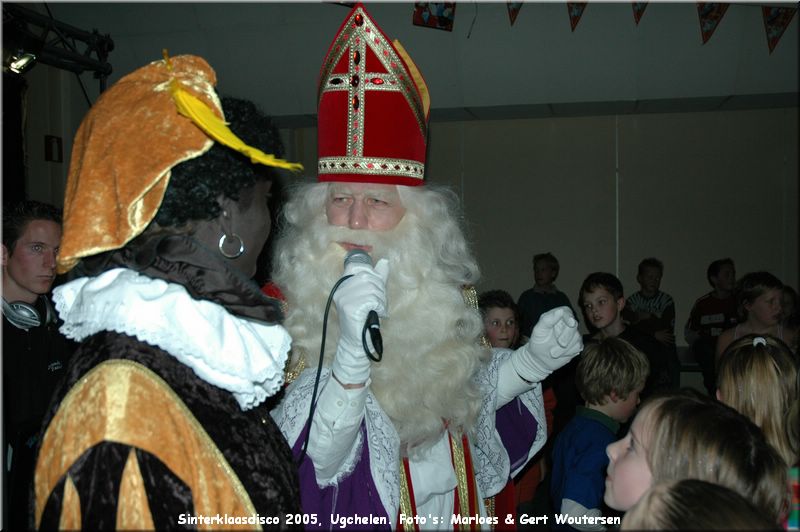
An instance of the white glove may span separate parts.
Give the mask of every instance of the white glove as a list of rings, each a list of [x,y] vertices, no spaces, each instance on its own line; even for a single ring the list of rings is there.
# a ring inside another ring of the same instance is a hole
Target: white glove
[[[381,259],[374,267],[361,263],[348,263],[344,275],[354,275],[342,283],[335,293],[333,299],[338,312],[340,333],[336,357],[332,365],[332,371],[341,384],[362,384],[368,380],[370,371],[370,361],[362,346],[362,332],[369,312],[373,310],[381,317],[386,317],[386,282],[389,270],[389,265],[386,259]]]
[[[529,382],[540,382],[553,372],[566,364],[583,349],[582,339],[577,327],[577,323],[568,307],[562,306],[542,314],[532,333],[530,341],[513,353],[511,361],[515,370],[520,377]]]

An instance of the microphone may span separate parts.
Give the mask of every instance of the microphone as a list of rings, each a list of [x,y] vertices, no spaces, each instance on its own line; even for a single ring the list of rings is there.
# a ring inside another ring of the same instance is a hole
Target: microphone
[[[358,265],[367,265],[371,269],[373,266],[372,258],[367,252],[362,249],[356,248],[347,252],[344,261],[345,275],[354,273],[352,270]]]
[[[383,351],[382,338],[380,330],[379,318],[376,311],[372,310],[368,313],[362,334],[362,345],[369,358],[377,362],[381,361]],[[344,261],[344,275],[350,276],[356,273],[361,265],[366,266],[372,269],[373,265],[371,256],[362,249],[356,248],[347,252]],[[377,354],[375,357],[371,352],[366,341],[366,332],[369,331],[370,339]]]

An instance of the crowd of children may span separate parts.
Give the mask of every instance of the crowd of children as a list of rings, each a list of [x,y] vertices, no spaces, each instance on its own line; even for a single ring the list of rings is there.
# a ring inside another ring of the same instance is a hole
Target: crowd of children
[[[675,336],[675,302],[659,288],[665,266],[653,257],[640,262],[637,277],[641,289],[625,299],[621,281],[609,272],[591,272],[581,285],[577,302],[587,330],[583,353],[544,382],[550,442],[536,462],[534,478],[522,483],[522,473],[515,481],[518,494],[518,512],[531,514],[531,508],[562,516],[536,528],[602,530],[610,523],[621,524],[623,530],[736,529],[763,530],[798,529],[798,464],[800,457],[800,364],[798,358],[798,313],[796,292],[768,272],[750,272],[737,282],[734,263],[729,257],[711,262],[706,275],[712,290],[695,301],[684,329],[684,338],[702,370],[707,394],[681,387]],[[505,290],[486,292],[478,299],[491,346],[513,348],[524,343],[541,313],[570,302],[554,285],[560,265],[551,253],[534,255],[535,286],[522,294],[516,304]],[[525,505],[534,492],[540,501],[538,506]]]

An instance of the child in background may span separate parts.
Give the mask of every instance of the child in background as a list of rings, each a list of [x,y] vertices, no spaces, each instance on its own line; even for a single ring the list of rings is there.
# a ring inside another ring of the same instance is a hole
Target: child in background
[[[800,466],[796,464],[790,470],[789,475],[789,479],[791,499],[787,524],[787,529],[792,530],[800,530]],[[800,401],[795,401],[791,407],[787,419],[787,425],[790,443],[795,448],[800,448]],[[800,379],[797,385],[800,390]],[[797,377],[800,378],[800,372]]]
[[[629,511],[652,485],[665,481],[692,478],[710,482],[731,488],[756,506],[771,523],[779,524],[786,516],[789,500],[787,486],[787,469],[781,456],[768,442],[762,431],[747,418],[735,410],[715,400],[692,390],[683,390],[668,396],[656,397],[642,405],[627,435],[606,448],[610,460],[604,500],[612,508],[622,511]]]
[[[797,304],[797,293],[790,285],[784,285],[782,289],[781,305],[782,309],[782,325],[784,330],[790,330],[794,340],[794,345],[789,345],[790,349],[795,353],[800,353],[800,318],[800,309]]]
[[[782,312],[781,293],[783,286],[780,280],[770,273],[762,271],[747,274],[740,279],[737,285],[737,298],[740,316],[744,319],[734,327],[723,332],[719,337],[716,348],[716,361],[733,341],[748,334],[771,335],[783,341],[790,346],[794,344],[794,331],[782,327]]]
[[[790,419],[792,407],[796,410],[800,395],[798,379],[798,364],[788,347],[782,341],[770,336],[748,335],[732,343],[719,360],[717,398],[746,416],[761,428],[770,444],[778,451],[785,461],[787,469],[791,468],[790,475],[795,481],[800,454],[797,438],[792,436],[792,431],[797,431],[798,419]],[[798,500],[796,491],[790,510],[794,513],[794,526],[797,527]]]
[[[656,484],[625,514],[621,524],[620,530],[763,530],[780,531],[782,528],[764,518],[761,511],[741,495],[726,487],[697,479],[684,479]]]
[[[518,306],[520,313],[520,332],[525,337],[529,337],[533,328],[543,313],[554,308],[567,305],[577,319],[567,296],[556,288],[555,283],[559,273],[560,267],[558,260],[553,254],[549,253],[538,254],[533,257],[534,286],[521,294],[518,300]]]
[[[627,342],[618,338],[610,337],[599,342],[588,345],[581,356],[576,377],[577,386],[586,403],[585,407],[578,407],[575,416],[558,436],[554,445],[551,487],[551,497],[557,512],[574,517],[584,516],[599,517],[603,515],[602,505],[604,490],[605,470],[608,464],[605,447],[615,441],[621,423],[625,423],[632,415],[639,402],[639,396],[649,372],[647,358]],[[597,525],[575,526],[579,530],[597,530]],[[561,529],[570,529],[566,524]]]
[[[586,277],[579,291],[578,304],[582,308],[587,328],[596,332],[585,335],[583,339],[585,345],[610,337],[618,337],[630,343],[647,357],[650,370],[642,395],[643,400],[656,390],[670,388],[670,378],[661,344],[653,338],[625,325],[621,315],[625,302],[622,285],[618,278],[612,274],[603,272],[595,272]],[[579,357],[577,357],[551,375],[558,403],[555,413],[555,433],[558,434],[574,415],[577,405],[583,403],[575,383],[575,376]]]
[[[785,324],[787,320],[800,317],[800,313],[797,304],[797,293],[790,285],[784,285],[782,289],[781,300],[782,312],[782,316]]]
[[[674,327],[675,321],[675,305],[672,297],[659,289],[664,270],[662,262],[655,258],[645,258],[638,266],[637,280],[641,289],[627,298],[624,315],[631,325],[643,332],[651,335],[664,345],[675,347]]]
[[[490,290],[479,295],[478,304],[483,319],[485,332],[492,347],[515,349],[519,346],[518,309],[509,293],[503,290]]]
[[[800,456],[800,450],[790,442],[787,418],[791,406],[800,399],[798,387],[798,365],[788,347],[782,341],[770,336],[747,335],[733,342],[720,358],[718,365],[718,383],[717,398],[746,416],[761,428],[770,444],[781,454],[788,467],[796,465]]]
[[[483,318],[486,335],[492,348],[504,348],[515,349],[519,346],[518,309],[510,294],[503,290],[493,290],[481,293],[478,300],[479,309]],[[521,472],[514,478],[515,500],[515,506],[531,504],[535,496],[539,485],[546,474],[547,466],[544,450],[539,452]],[[553,418],[553,412],[556,406],[556,399],[552,387],[545,382],[543,386],[543,396],[548,438],[552,434]],[[501,408],[498,414],[502,416],[502,410],[508,408],[518,408],[517,399]]]
[[[609,273],[597,272],[589,275],[584,281],[579,292],[579,301],[583,309],[586,321],[599,330],[597,333],[585,339],[585,343],[609,337],[618,337],[630,343],[647,356],[650,368],[650,373],[642,394],[644,399],[657,390],[668,389],[671,385],[666,353],[661,344],[651,336],[644,334],[632,327],[626,326],[621,316],[626,304],[622,284],[617,277]]]
[[[692,352],[693,357],[702,370],[704,384],[710,395],[714,394],[716,390],[715,355],[717,339],[723,331],[738,324],[738,315],[736,297],[734,292],[736,280],[736,272],[733,260],[729,258],[714,260],[707,268],[707,279],[713,290],[697,299],[691,308],[690,315],[684,330],[684,337]]]
[[[735,293],[736,275],[735,265],[732,259],[724,258],[713,261],[707,268],[707,279],[713,290],[697,299],[693,305],[684,332],[685,339],[689,345],[693,345],[698,340],[702,338],[711,338],[715,340],[723,331],[736,325],[738,318],[737,306]]]
[[[638,273],[636,279],[640,286],[640,290],[628,297],[623,312],[623,318],[627,320],[631,326],[643,333],[651,336],[661,343],[664,352],[667,356],[666,361],[669,372],[671,386],[677,388],[679,384],[680,371],[675,342],[675,306],[672,296],[660,290],[664,269],[663,263],[656,258],[644,258],[638,265]]]

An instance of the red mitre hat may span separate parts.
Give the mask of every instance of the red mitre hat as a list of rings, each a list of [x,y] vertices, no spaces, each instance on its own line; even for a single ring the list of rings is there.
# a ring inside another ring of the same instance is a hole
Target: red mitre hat
[[[358,182],[415,186],[423,184],[426,151],[428,115],[430,103],[427,87],[415,64],[397,41],[391,42],[359,3],[355,5],[340,28],[329,49],[321,68],[318,92],[318,181]]]

